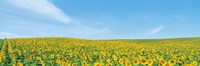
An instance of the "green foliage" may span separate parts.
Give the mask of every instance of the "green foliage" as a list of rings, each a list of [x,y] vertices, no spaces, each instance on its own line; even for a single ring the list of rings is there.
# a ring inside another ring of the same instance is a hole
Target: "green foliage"
[[[105,65],[109,64],[108,59],[112,64],[109,65],[120,66],[125,66],[129,65],[126,63],[129,63],[136,66],[152,65],[155,66],[165,65],[169,63],[173,64],[170,61],[174,60],[176,63],[172,65],[174,66],[187,65],[187,63],[192,65],[194,65],[196,61],[198,66],[199,65],[200,55],[200,38],[189,38],[167,39],[146,39],[124,40],[91,40],[72,38],[73,39],[67,38],[27,38],[23,39],[6,39],[2,41],[1,39],[0,44],[1,52],[0,61],[0,66],[9,66],[13,65],[22,66],[22,65],[27,66],[62,66],[75,65],[80,66]],[[151,61],[154,63],[147,63],[147,61]],[[138,64],[133,61],[138,60]],[[140,60],[144,60],[143,62]],[[163,61],[163,63],[160,62]],[[116,60],[113,59],[118,59]]]

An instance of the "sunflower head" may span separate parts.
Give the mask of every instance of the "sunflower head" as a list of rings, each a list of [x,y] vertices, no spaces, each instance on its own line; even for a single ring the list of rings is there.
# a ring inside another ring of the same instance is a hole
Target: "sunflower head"
[[[94,65],[95,66],[102,66],[103,64],[99,62],[95,62]]]
[[[153,60],[147,60],[147,64],[149,65],[153,65]]]
[[[137,59],[133,61],[134,66],[135,65],[138,65],[139,64],[139,60]]]
[[[120,60],[119,58],[119,63],[122,64],[124,64],[125,61],[121,58]]]
[[[117,61],[118,60],[116,55],[114,55],[111,57],[115,60],[113,61]]]
[[[140,62],[142,65],[146,65],[147,60],[145,58],[141,58],[140,61]]]
[[[170,62],[166,62],[164,66],[173,66]]]
[[[127,62],[126,61],[125,66],[132,66],[132,63],[131,62]]]
[[[166,63],[166,61],[164,60],[160,60],[160,64],[163,65],[167,64]]]
[[[198,66],[198,62],[197,61],[193,61],[192,64],[196,66],[197,64]]]
[[[170,62],[173,66],[174,64],[175,66],[176,62],[175,60],[171,60]]]
[[[163,60],[163,56],[159,56],[158,59],[159,60]]]
[[[112,60],[108,59],[107,58],[107,62],[110,66],[111,65],[113,64]]]

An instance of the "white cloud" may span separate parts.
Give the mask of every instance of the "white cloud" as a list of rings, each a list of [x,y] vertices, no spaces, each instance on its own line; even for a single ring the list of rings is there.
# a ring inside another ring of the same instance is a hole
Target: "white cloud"
[[[83,37],[87,38],[92,36],[96,37],[98,34],[98,36],[108,34],[109,32],[109,28],[100,26],[98,25],[102,25],[101,22],[97,23],[93,25],[89,24],[81,24],[85,22],[81,21],[79,21],[75,19],[72,20],[70,17],[65,14],[64,13],[61,9],[57,8],[54,4],[52,4],[50,0],[1,0],[0,3],[0,24],[1,22],[0,26],[4,26],[0,30],[5,31],[10,31],[14,33],[5,32],[0,32],[0,38],[11,38],[26,37],[30,37],[41,36],[39,37],[46,36],[64,36],[62,37],[68,36],[79,37]],[[51,23],[53,24],[44,23],[47,22],[56,22],[54,20],[58,20],[56,21],[65,23],[67,24]],[[22,30],[19,32],[23,32],[24,33],[20,33],[20,37],[19,35],[13,32],[19,33],[15,31],[18,30]],[[55,19],[52,21],[51,20],[51,19]],[[2,29],[4,28],[8,28],[6,29]],[[71,22],[73,23],[68,23]],[[37,27],[39,28],[34,28]]]
[[[61,22],[67,23],[71,21],[72,21],[69,16],[66,15],[62,10],[58,8],[48,0],[6,0],[6,2],[10,4],[15,6],[15,7],[27,10],[32,11],[39,14],[43,15],[47,17],[51,17],[49,18],[57,20]]]
[[[152,35],[157,33],[164,29],[164,27],[163,26],[159,26],[153,29],[149,32],[148,31],[147,35]]]
[[[81,35],[95,35],[108,34],[110,33],[109,28],[110,27],[98,28],[91,27],[83,26],[76,26],[77,28],[71,30],[70,32],[74,33],[72,34]]]
[[[84,29],[87,30],[86,34],[108,34],[109,32],[109,27],[105,27],[100,29],[88,27],[89,28]]]
[[[1,37],[0,38],[4,38],[15,37],[20,37],[20,35],[14,33],[6,32],[0,32]]]

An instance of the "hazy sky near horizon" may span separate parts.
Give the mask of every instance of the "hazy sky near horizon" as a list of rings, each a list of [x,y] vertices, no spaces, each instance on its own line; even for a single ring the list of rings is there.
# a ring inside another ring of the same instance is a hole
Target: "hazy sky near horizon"
[[[200,0],[1,0],[0,3],[0,38],[4,38],[37,37],[71,37],[93,39],[118,39],[139,38],[164,38],[187,37],[200,37],[200,30],[199,32],[200,24]]]

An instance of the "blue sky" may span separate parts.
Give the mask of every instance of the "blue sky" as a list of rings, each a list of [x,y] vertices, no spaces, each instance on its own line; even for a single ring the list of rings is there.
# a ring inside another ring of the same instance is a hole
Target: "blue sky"
[[[199,37],[200,33],[199,29],[200,21],[199,16],[200,18],[200,1],[198,0],[1,0],[0,3],[0,38],[9,38],[32,37],[71,37],[93,39],[124,39],[135,38],[133,39],[142,38],[165,38],[188,37]]]

